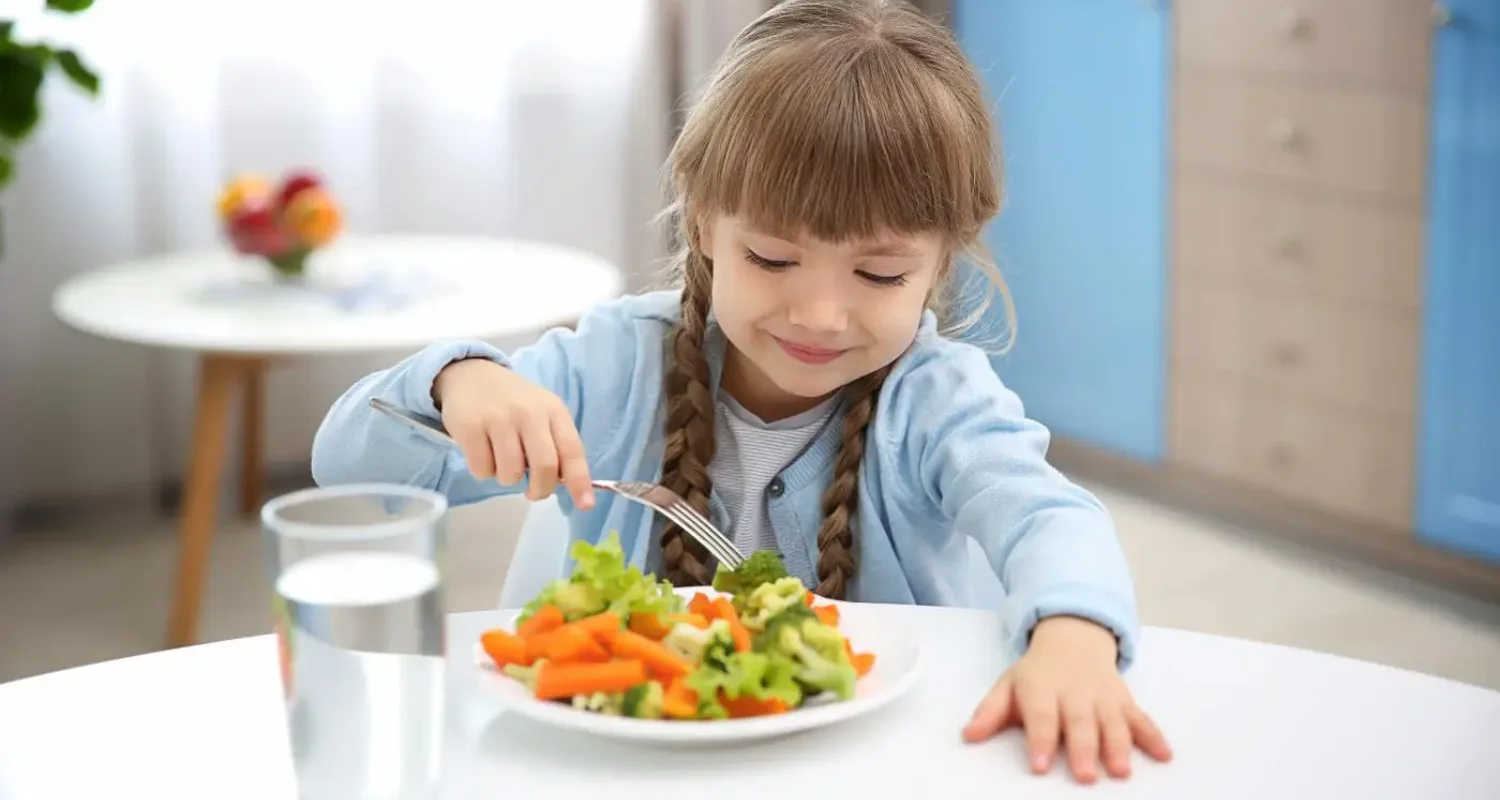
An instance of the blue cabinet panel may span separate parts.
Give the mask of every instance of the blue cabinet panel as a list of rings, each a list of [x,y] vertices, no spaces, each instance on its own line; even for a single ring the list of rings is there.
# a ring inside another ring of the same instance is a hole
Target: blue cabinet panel
[[[1422,540],[1461,553],[1500,562],[1500,131],[1500,4],[1492,0],[1458,0],[1448,3],[1453,21],[1437,33],[1431,105],[1429,198],[1419,459],[1415,525]]]
[[[1013,291],[1020,330],[1010,353],[995,359],[997,371],[1025,402],[1029,413],[1061,435],[1147,462],[1158,462],[1164,449],[1166,176],[1170,23],[1167,12],[1139,0],[957,0],[953,22],[962,45],[983,73],[1002,128],[1007,204],[986,237]]]

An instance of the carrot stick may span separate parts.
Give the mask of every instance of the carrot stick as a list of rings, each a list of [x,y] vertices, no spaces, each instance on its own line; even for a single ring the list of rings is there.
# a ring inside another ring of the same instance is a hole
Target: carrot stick
[[[622,629],[622,619],[612,611],[605,611],[567,624],[562,627],[577,628],[595,637],[605,636]]]
[[[638,660],[619,659],[598,663],[578,662],[562,664],[547,662],[537,669],[534,697],[544,700],[553,700],[571,697],[575,695],[623,691],[648,680],[645,664]]]
[[[596,637],[592,636],[585,628],[568,625],[544,635],[543,649],[546,658],[557,663],[582,662],[603,662],[609,660],[609,653]]]
[[[650,639],[659,641],[664,638],[670,633],[671,627],[667,622],[657,615],[648,613],[631,613],[628,626],[628,630]]]
[[[488,656],[500,667],[512,664],[528,666],[532,663],[532,659],[528,658],[525,639],[501,629],[485,631],[481,636],[481,645]]]
[[[516,633],[523,637],[528,637],[555,629],[562,626],[565,621],[563,613],[556,606],[549,604],[543,606],[524,621],[519,624]]]
[[[837,628],[840,618],[838,607],[834,605],[825,605],[813,607],[813,612],[817,619],[825,625]]]
[[[688,604],[689,611],[693,613],[698,614],[706,619],[711,620],[716,617],[714,605],[707,595],[701,592],[697,592],[693,597]]]
[[[728,622],[736,650],[740,652],[748,652],[751,648],[751,636],[735,611],[729,599],[721,595],[716,597],[711,601],[717,617]]]
[[[809,607],[813,607],[815,600],[815,595],[811,592],[806,592],[804,595],[805,604]]]
[[[872,670],[875,663],[875,655],[872,653],[861,653],[852,656],[851,662],[854,667],[858,677],[864,677]]]
[[[676,679],[669,683],[663,698],[663,714],[669,718],[680,719],[692,719],[697,716],[698,700],[696,692],[685,684],[684,680]]]
[[[670,650],[659,642],[637,633],[629,631],[620,631],[613,634],[608,641],[611,654],[618,658],[638,660],[643,662],[652,674],[668,679],[678,678],[686,675],[692,671],[694,665]]]
[[[669,614],[665,619],[669,629],[680,623],[686,623],[693,627],[700,629],[704,629],[708,628],[710,624],[709,619],[700,614],[690,612]]]
[[[731,718],[762,716],[783,713],[789,710],[789,706],[782,700],[775,698],[764,700],[759,700],[747,694],[734,698],[729,698],[721,691],[719,695],[719,699]]]

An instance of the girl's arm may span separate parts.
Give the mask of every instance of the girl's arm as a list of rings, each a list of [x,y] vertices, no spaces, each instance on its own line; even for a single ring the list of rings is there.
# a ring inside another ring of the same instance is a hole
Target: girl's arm
[[[623,402],[611,404],[610,395],[627,393],[638,340],[634,327],[636,317],[624,303],[616,302],[597,307],[581,320],[576,331],[560,328],[548,331],[536,343],[509,354],[477,340],[433,344],[389,368],[362,377],[335,402],[317,431],[312,450],[312,474],[318,485],[382,482],[419,486],[443,493],[454,507],[525,490],[525,481],[512,487],[472,476],[457,448],[445,446],[372,409],[369,400],[377,397],[434,418],[441,417],[432,397],[433,381],[446,366],[464,358],[484,358],[506,367],[559,396],[567,406],[583,440],[591,465],[594,457],[585,417],[598,417],[623,406]],[[589,384],[589,407],[584,404],[586,379]]]
[[[909,475],[957,530],[978,540],[1007,592],[1007,620],[1013,655],[1025,652],[1033,628],[1044,618],[1060,615],[1083,617],[1115,634],[1122,669],[1132,661],[1140,630],[1130,569],[1108,512],[1093,495],[1067,479],[1044,459],[1051,436],[1045,427],[1027,418],[1017,395],[1005,387],[983,351],[965,344],[941,341],[914,350],[890,399],[894,436],[905,436],[900,446]]]

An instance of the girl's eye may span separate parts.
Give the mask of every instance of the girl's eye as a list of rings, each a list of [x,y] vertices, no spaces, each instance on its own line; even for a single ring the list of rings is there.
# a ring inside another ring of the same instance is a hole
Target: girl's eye
[[[881,275],[874,274],[858,270],[857,274],[863,279],[873,284],[880,286],[900,286],[907,284],[907,275],[903,274],[891,276]]]
[[[768,259],[747,248],[745,252],[747,260],[756,265],[762,268],[770,270],[780,270],[791,266],[794,262]]]

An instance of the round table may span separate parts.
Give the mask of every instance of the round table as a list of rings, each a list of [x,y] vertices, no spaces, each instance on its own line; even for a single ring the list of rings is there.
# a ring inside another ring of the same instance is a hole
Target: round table
[[[1491,800],[1500,795],[1500,693],[1415,673],[1305,651],[1172,630],[1148,629],[1129,681],[1139,700],[1163,727],[1176,751],[1172,764],[1156,765],[1137,753],[1133,778],[1079,787],[1060,768],[1044,778],[1028,774],[1017,731],[976,747],[961,742],[960,727],[1003,666],[999,614],[981,611],[884,606],[867,609],[909,629],[923,647],[924,674],[912,692],[879,712],[838,726],[747,747],[688,749],[637,747],[550,729],[500,710],[476,692],[466,660],[455,655],[449,666],[448,797],[650,798],[768,798],[795,791],[832,797],[898,798],[928,796],[979,798],[1129,797],[1156,800],[1295,800],[1309,798]],[[273,639],[256,637],[119,660],[0,685],[0,796],[10,800],[71,797],[246,798],[266,800],[295,797]],[[465,654],[482,630],[510,621],[505,612],[475,612],[450,617],[450,651]]]
[[[436,341],[457,338],[490,339],[526,334],[574,321],[591,306],[623,291],[623,274],[614,264],[584,252],[546,244],[473,237],[398,236],[390,237],[348,237],[314,256],[304,282],[278,283],[265,263],[226,250],[162,256],[94,270],[66,282],[53,294],[53,312],[68,325],[101,338],[198,353],[198,386],[190,456],[182,500],[178,565],[167,643],[176,646],[194,643],[208,562],[232,396],[243,391],[241,512],[253,515],[262,503],[264,381],[268,366],[291,358],[416,349]]]

